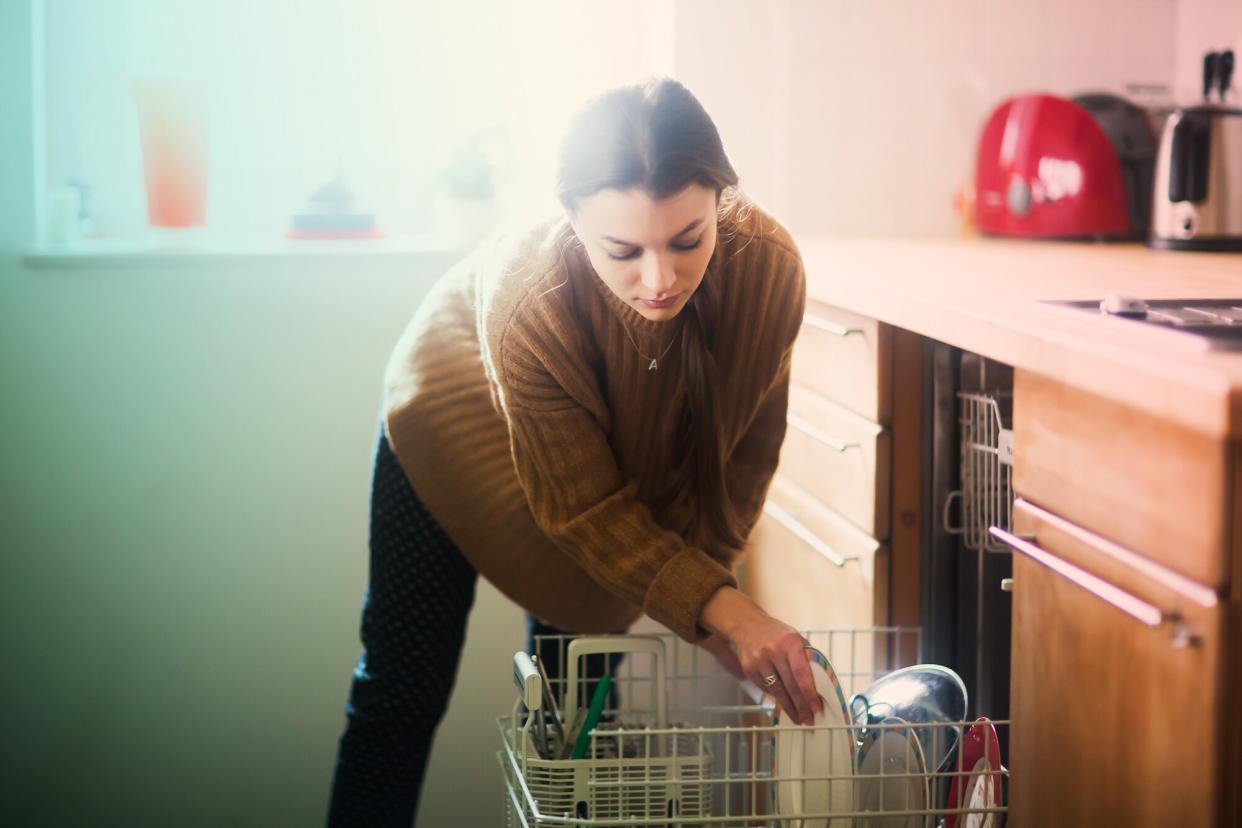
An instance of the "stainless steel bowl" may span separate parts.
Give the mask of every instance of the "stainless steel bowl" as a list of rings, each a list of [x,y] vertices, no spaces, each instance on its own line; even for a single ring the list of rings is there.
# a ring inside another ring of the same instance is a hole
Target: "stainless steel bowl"
[[[880,723],[887,717],[896,716],[912,724],[928,762],[929,769],[942,770],[947,766],[961,737],[961,725],[938,727],[931,726],[965,722],[968,703],[967,689],[961,678],[951,669],[938,665],[927,664],[908,667],[887,674],[850,699],[850,709],[855,724],[872,725]]]

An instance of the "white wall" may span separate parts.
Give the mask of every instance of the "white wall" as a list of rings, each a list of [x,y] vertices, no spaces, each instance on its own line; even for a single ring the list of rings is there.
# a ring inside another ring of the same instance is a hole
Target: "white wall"
[[[1068,94],[1091,90],[1122,91],[1126,83],[1170,83],[1174,69],[1175,0],[777,0],[769,4],[732,0],[681,0],[677,13],[677,71],[715,118],[744,184],[797,233],[840,235],[942,234],[956,232],[958,223],[951,206],[956,188],[972,173],[978,133],[986,116],[1004,97],[1037,90]]]
[[[0,377],[6,401],[0,440],[0,615],[5,666],[0,705],[6,712],[0,771],[0,825],[284,826],[322,824],[350,675],[358,653],[358,620],[366,582],[369,467],[384,360],[412,310],[450,260],[442,256],[382,258],[295,266],[280,263],[27,267],[10,250],[0,261]],[[512,706],[511,658],[524,642],[524,614],[491,586],[480,580],[455,691],[428,768],[419,826],[499,826],[503,815],[496,718]]]
[[[1219,51],[1229,48],[1234,49],[1236,61],[1242,61],[1242,3],[1237,0],[1178,0],[1175,33],[1176,68],[1175,87],[1179,99],[1183,101],[1196,101],[1202,96],[1202,67],[1204,54],[1209,51]],[[1237,106],[1242,97],[1238,92],[1242,87],[1239,68],[1235,68],[1233,82],[1234,94],[1233,105]]]
[[[337,265],[34,270],[8,266],[0,274],[0,365],[7,393],[0,444],[5,574],[2,578],[6,715],[2,811],[5,824],[190,825],[303,825],[321,823],[349,678],[358,651],[357,626],[365,580],[368,470],[384,358],[420,295],[448,260]],[[508,663],[522,641],[522,614],[490,588],[480,587],[462,677],[428,777],[425,825],[456,825],[458,813],[491,825],[501,812],[493,717],[512,702]],[[459,779],[484,780],[464,802]]]
[[[0,205],[0,257],[34,240],[35,158],[35,113],[36,99],[34,64],[35,57],[36,17],[29,2],[0,3],[0,83],[0,112],[4,112],[4,128],[0,130]]]

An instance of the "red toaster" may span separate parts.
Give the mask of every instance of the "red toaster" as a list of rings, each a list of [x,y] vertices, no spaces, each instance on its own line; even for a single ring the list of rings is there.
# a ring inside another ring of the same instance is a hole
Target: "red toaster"
[[[986,122],[979,143],[975,173],[977,226],[985,234],[1034,238],[1089,239],[1122,239],[1145,238],[1148,229],[1156,147],[1153,131],[1144,111],[1115,95],[1093,94],[1067,99],[1047,93],[1017,96],[998,105]]]

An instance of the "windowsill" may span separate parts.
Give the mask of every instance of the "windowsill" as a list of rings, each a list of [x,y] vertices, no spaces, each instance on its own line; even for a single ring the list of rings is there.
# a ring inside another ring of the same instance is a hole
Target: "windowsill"
[[[67,245],[47,245],[31,248],[23,257],[23,264],[32,269],[63,269],[157,267],[211,264],[238,265],[282,263],[331,263],[365,258],[372,261],[433,260],[461,258],[472,246],[469,242],[446,239],[440,236],[395,236],[376,239],[342,240],[293,240],[258,237],[224,237],[197,235],[198,230],[183,234],[172,233],[141,238],[107,239],[88,239]]]

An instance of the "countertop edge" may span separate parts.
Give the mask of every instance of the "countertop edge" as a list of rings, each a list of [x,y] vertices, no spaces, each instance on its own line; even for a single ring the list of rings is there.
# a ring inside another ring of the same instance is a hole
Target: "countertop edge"
[[[999,361],[1020,370],[1028,370],[1208,434],[1223,436],[1242,433],[1242,354],[1210,351],[1195,338],[1045,306],[1028,296],[1032,289],[1016,290],[1013,301],[998,304],[994,296],[981,300],[995,280],[983,270],[1008,252],[1017,255],[1032,250],[1030,242],[954,240],[817,240],[800,243],[806,263],[809,298]],[[1081,259],[1084,268],[1096,266],[1107,251],[1069,248],[1051,251],[1065,267]],[[977,263],[981,272],[956,272],[946,279],[945,265],[927,259],[941,251],[953,257],[949,266],[969,271]],[[1242,260],[1216,260],[1239,272],[1237,294],[1242,296]],[[917,286],[897,272],[904,267],[925,273]],[[1075,298],[1050,285],[1047,298]],[[1133,247],[1117,250],[1121,258],[1135,258]],[[1094,286],[1084,283],[1079,294],[1091,294]],[[893,252],[893,246],[906,247],[905,254]]]

